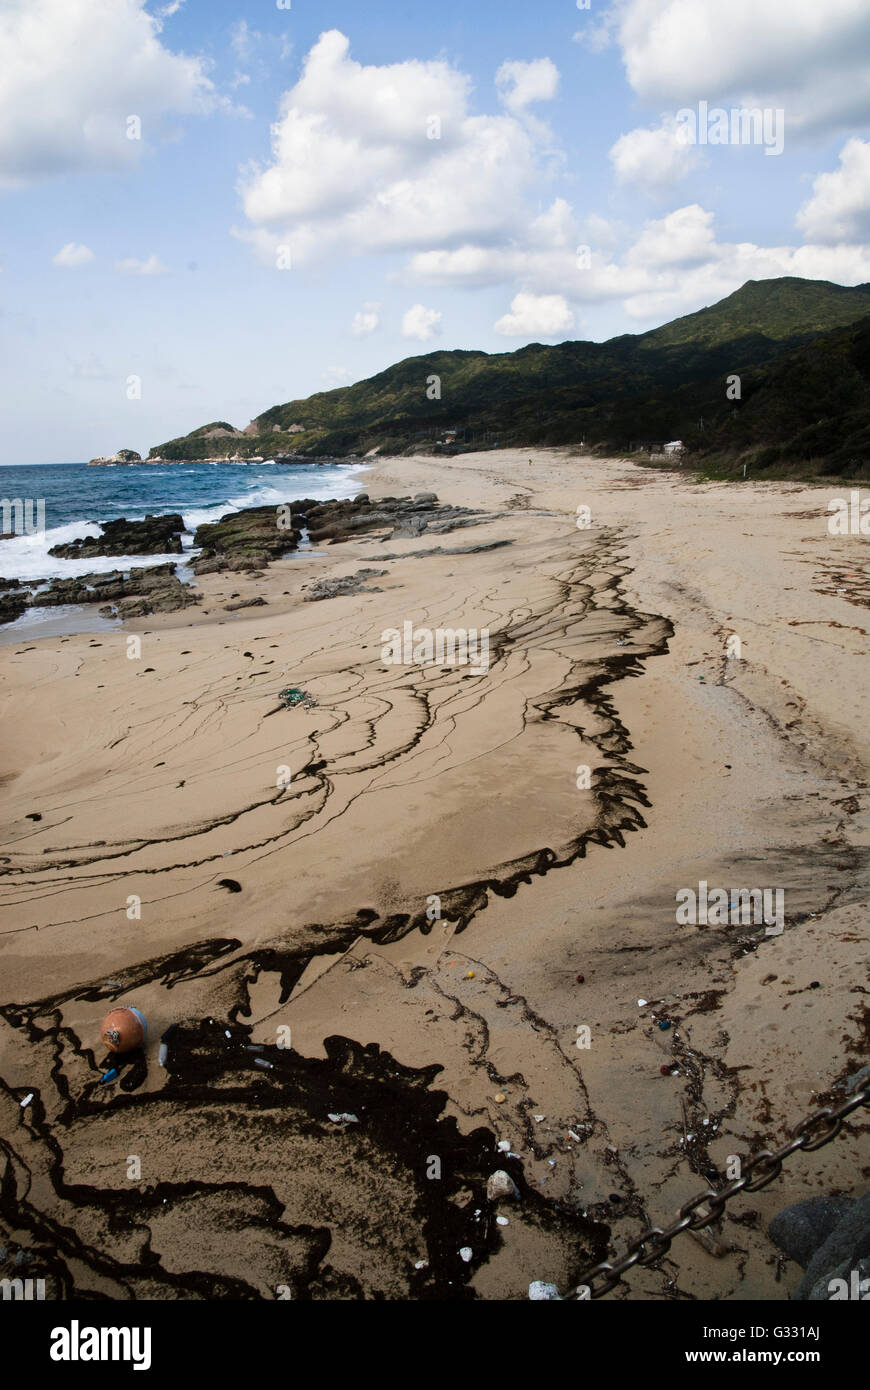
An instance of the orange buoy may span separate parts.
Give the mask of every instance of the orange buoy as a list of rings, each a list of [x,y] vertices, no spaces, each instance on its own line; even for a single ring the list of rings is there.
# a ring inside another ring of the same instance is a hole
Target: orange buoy
[[[138,1009],[131,1007],[119,1007],[111,1011],[103,1021],[101,1033],[103,1042],[110,1051],[116,1053],[124,1053],[129,1052],[143,1045],[145,1040],[147,1028],[145,1018]]]

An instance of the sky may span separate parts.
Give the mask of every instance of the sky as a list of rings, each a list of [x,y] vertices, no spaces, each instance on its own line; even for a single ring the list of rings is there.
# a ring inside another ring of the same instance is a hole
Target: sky
[[[797,275],[852,285],[870,281],[870,4],[861,0],[472,0],[0,0],[0,464],[84,460],[125,447],[141,451],[215,420],[241,427],[270,406],[371,376],[403,358],[438,349],[514,350],[526,344],[642,332],[721,299],[750,279]],[[742,123],[727,113],[758,111]]]

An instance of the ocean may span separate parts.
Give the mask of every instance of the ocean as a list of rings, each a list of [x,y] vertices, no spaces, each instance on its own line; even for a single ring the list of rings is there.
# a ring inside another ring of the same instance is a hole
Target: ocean
[[[188,532],[181,540],[186,552],[193,549],[193,532],[197,526],[243,508],[288,502],[301,497],[324,499],[353,496],[361,490],[362,463],[291,466],[265,462],[252,464],[188,463],[139,466],[114,465],[94,467],[81,463],[3,467],[0,471],[0,502],[22,498],[25,517],[36,517],[40,502],[44,502],[45,530],[0,541],[0,576],[26,582],[179,560],[177,556],[106,557],[73,561],[51,557],[50,548],[78,537],[100,535],[99,522],[121,517],[136,521],[148,514],[182,513]],[[0,531],[7,529],[0,512]]]

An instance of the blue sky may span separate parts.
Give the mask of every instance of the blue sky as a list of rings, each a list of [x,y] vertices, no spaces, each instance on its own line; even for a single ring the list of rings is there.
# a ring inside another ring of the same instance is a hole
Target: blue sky
[[[658,0],[623,0],[579,10],[574,0],[448,0],[374,4],[257,0],[0,0],[0,332],[2,336],[3,464],[81,459],[127,446],[140,451],[217,418],[242,426],[268,406],[361,378],[415,353],[454,346],[507,352],[526,343],[640,332],[722,297],[750,278],[795,274],[852,284],[870,280],[870,7],[862,0]],[[768,155],[763,144],[687,144],[679,125],[702,102],[729,110],[741,104],[781,114],[784,149]],[[131,115],[141,121],[141,140],[127,139]]]

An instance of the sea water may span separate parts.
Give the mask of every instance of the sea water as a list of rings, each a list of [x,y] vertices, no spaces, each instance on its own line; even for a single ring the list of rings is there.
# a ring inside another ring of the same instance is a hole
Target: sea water
[[[121,517],[140,521],[147,514],[182,513],[186,529],[181,541],[187,560],[195,553],[193,533],[198,526],[240,509],[267,505],[276,507],[304,496],[320,500],[349,497],[360,491],[364,464],[278,464],[268,461],[261,463],[194,463],[90,466],[80,463],[0,467],[0,502],[21,499],[20,513],[27,520],[41,514],[44,501],[45,526],[0,542],[0,576],[27,584],[42,580],[183,561],[178,555],[117,556],[70,560],[50,556],[50,548],[80,537],[100,535],[99,523]],[[0,642],[31,634],[50,635],[51,629],[95,630],[116,625],[83,608],[78,610],[83,621],[76,625],[69,610],[30,608],[14,623],[0,626]]]

